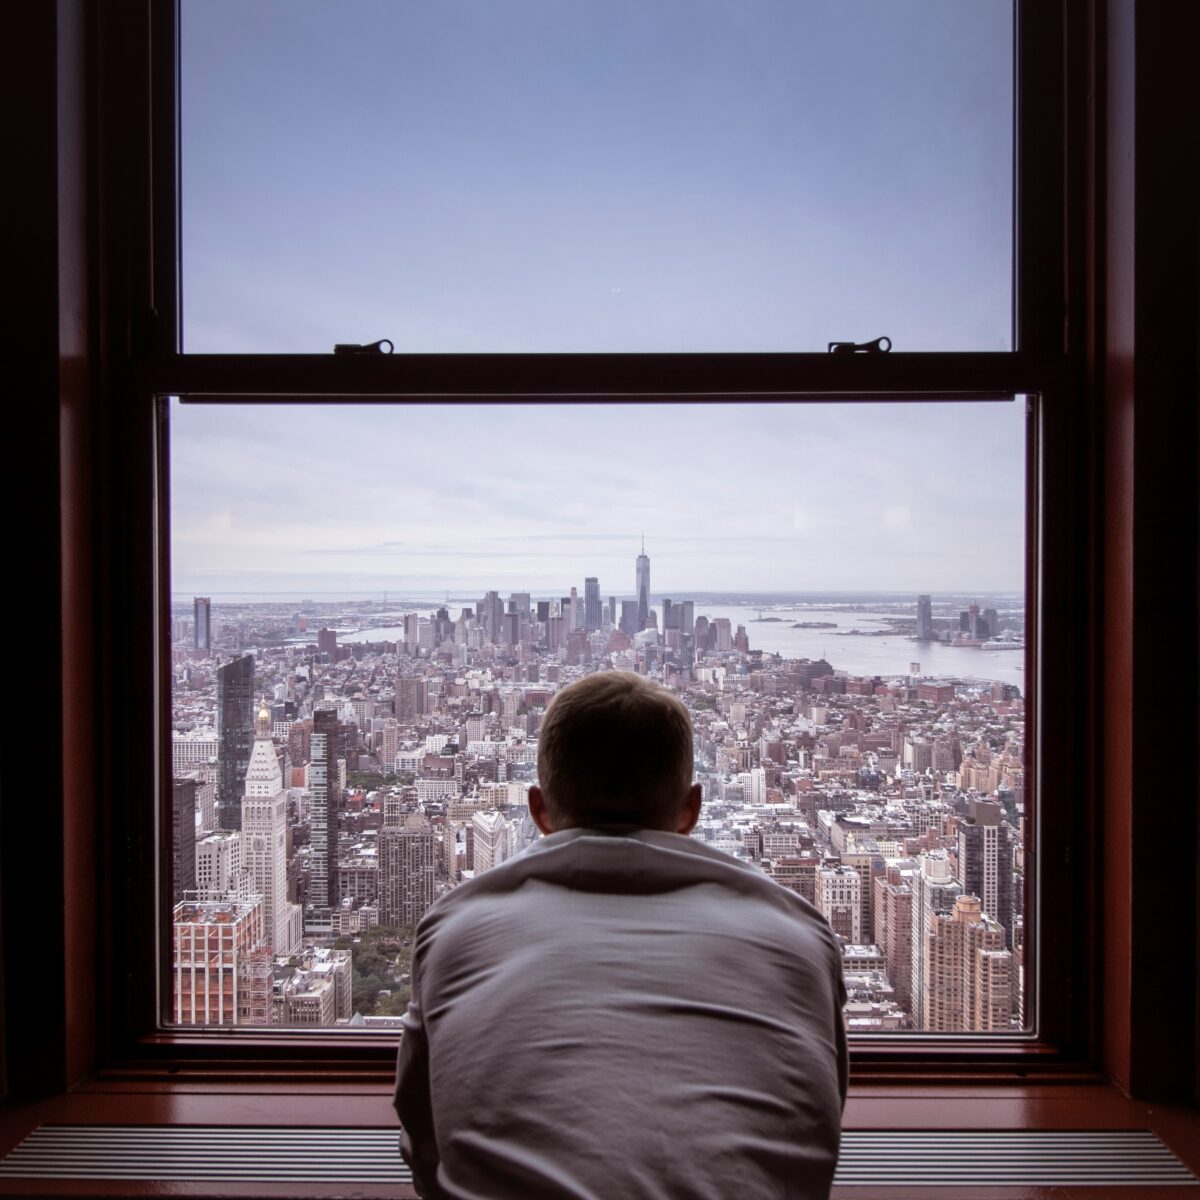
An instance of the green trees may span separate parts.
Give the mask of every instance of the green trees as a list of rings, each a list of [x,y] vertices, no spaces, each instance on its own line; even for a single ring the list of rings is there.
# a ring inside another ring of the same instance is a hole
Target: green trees
[[[411,993],[410,977],[413,930],[403,927],[378,926],[368,930],[350,946],[352,953],[352,1000],[355,1011],[364,1015],[402,1015]],[[381,997],[381,990],[390,993]]]

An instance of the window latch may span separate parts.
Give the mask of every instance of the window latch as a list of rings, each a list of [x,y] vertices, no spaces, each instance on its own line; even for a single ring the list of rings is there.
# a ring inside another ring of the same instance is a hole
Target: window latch
[[[828,352],[832,354],[878,353],[888,353],[892,347],[892,341],[888,336],[883,336],[874,340],[861,343],[856,343],[848,341],[832,342],[828,344]]]
[[[387,354],[392,354],[394,350],[394,344],[390,339],[384,338],[373,343],[365,344],[355,344],[351,343],[335,344],[332,352],[336,355]]]

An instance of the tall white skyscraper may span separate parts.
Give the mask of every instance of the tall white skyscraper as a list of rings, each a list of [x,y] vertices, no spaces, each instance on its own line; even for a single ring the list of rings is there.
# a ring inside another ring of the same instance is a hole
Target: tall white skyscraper
[[[302,918],[299,906],[289,901],[287,895],[287,800],[278,759],[271,736],[271,716],[264,704],[258,713],[242,805],[242,864],[247,892],[263,896],[265,941],[277,957],[291,955],[298,949],[302,934]]]
[[[638,631],[644,628],[650,611],[650,561],[644,550],[644,534],[642,544],[642,549],[636,560],[636,593],[638,609]]]
[[[929,991],[929,940],[933,915],[950,913],[963,889],[953,878],[950,862],[946,850],[934,850],[920,855],[920,869],[912,879],[912,927],[911,1016],[913,1029],[927,1029]]]

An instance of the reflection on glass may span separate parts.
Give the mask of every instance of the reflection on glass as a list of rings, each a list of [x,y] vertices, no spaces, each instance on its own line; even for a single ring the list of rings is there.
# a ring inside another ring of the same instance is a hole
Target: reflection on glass
[[[1006,350],[1011,335],[1012,7],[1008,0],[747,0],[581,0],[466,0],[444,5],[371,0],[337,5],[304,0],[182,0],[182,208],[185,347],[192,352],[328,352],[335,343],[389,337],[400,352],[823,351],[830,341],[891,336],[897,350]]]
[[[173,725],[172,1023],[393,1028],[407,1001],[412,929],[437,896],[519,851],[537,836],[525,809],[543,710],[556,689],[591,670],[635,669],[676,690],[692,713],[704,807],[696,835],[804,895],[824,912],[843,944],[852,1030],[1011,1031],[1028,1024],[1023,998],[1025,785],[1024,404],[441,406],[170,406]]]

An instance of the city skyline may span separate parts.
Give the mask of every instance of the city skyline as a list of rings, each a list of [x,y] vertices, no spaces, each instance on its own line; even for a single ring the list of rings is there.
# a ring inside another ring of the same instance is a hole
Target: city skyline
[[[538,780],[539,736],[556,692],[593,671],[634,671],[677,694],[694,729],[692,772],[703,799],[693,837],[796,891],[821,911],[841,945],[848,1028],[861,1031],[1010,1032],[1029,1026],[1022,971],[1029,904],[1022,849],[1027,817],[1022,676],[982,648],[1024,651],[1022,611],[934,603],[926,593],[875,617],[855,606],[833,620],[756,614],[751,604],[716,612],[679,593],[642,612],[653,563],[645,552],[635,562],[643,600],[604,601],[595,575],[547,600],[489,589],[460,610],[449,605],[384,625],[373,606],[246,604],[216,609],[210,650],[195,647],[194,613],[172,621],[173,914],[176,1019],[182,1023],[333,1026],[374,1020],[393,1028],[407,999],[413,931],[439,896],[520,853],[538,837],[526,793]],[[242,774],[246,740],[252,741],[239,813],[214,803],[222,780]],[[196,949],[225,928],[231,956],[215,970]],[[612,740],[617,771],[639,769],[628,741]],[[231,672],[258,695],[257,708],[230,690]]]
[[[578,405],[212,406],[171,403],[172,593],[210,596],[234,593],[478,592],[489,587],[530,588],[549,594],[596,576],[604,594],[628,595],[634,584],[631,569],[643,530],[654,567],[654,592],[1021,592],[1024,587],[1024,403]]]

